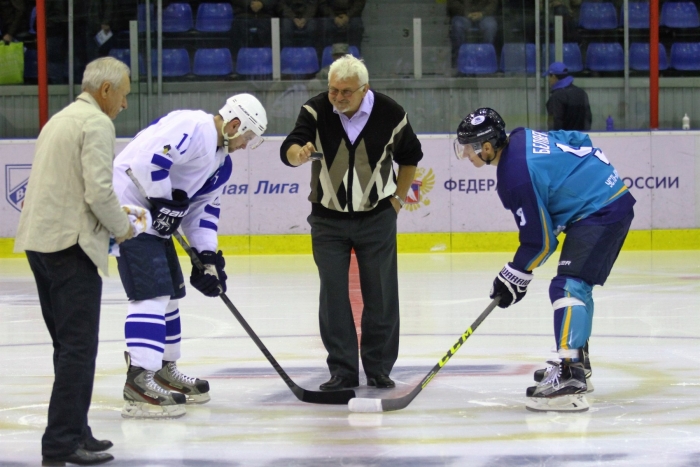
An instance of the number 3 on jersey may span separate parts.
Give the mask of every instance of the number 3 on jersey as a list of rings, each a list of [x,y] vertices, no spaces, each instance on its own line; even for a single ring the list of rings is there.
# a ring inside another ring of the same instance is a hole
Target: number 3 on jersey
[[[560,143],[556,143],[556,145],[559,149],[563,151],[577,156],[578,157],[582,158],[589,155],[592,155],[598,158],[599,160],[607,165],[610,165],[610,163],[604,154],[602,150],[598,148],[588,147],[582,147],[577,149]]]

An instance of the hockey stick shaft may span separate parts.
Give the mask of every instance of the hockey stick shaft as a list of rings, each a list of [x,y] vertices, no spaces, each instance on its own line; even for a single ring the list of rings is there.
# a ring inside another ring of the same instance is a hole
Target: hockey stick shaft
[[[328,392],[310,391],[302,388],[293,381],[279,364],[225,293],[220,289],[219,296],[236,319],[276,371],[299,400],[305,402],[323,404],[331,404],[338,405],[347,404],[349,400],[355,397],[355,392],[349,389],[338,391]],[[204,266],[178,229],[172,234],[188,255],[192,262],[200,271],[204,271]],[[148,199],[145,190],[133,173],[131,169],[127,169],[126,172],[143,197]]]
[[[349,402],[349,410],[355,412],[383,412],[399,410],[407,407],[414,398],[425,388],[461,347],[498,304],[500,300],[500,296],[496,296],[486,308],[465,332],[460,337],[457,341],[411,392],[401,397],[392,399],[379,399],[355,398]]]

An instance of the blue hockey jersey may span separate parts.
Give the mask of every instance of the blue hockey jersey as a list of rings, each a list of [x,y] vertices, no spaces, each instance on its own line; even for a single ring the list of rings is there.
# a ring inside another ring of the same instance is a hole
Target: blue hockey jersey
[[[632,210],[635,200],[615,169],[610,163],[601,149],[594,147],[588,135],[577,131],[561,131],[541,132],[518,127],[509,135],[509,142],[502,152],[497,168],[497,190],[504,207],[512,212],[518,226],[520,244],[513,261],[514,266],[523,271],[530,271],[543,264],[558,246],[557,235],[575,223],[604,225],[619,221]]]

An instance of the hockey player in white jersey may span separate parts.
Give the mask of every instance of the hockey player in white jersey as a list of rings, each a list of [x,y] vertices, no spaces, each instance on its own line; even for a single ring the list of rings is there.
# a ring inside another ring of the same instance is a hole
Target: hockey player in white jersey
[[[238,94],[228,99],[216,116],[197,110],[172,111],[139,133],[115,159],[114,188],[121,203],[146,207],[151,210],[153,223],[145,233],[120,245],[118,268],[129,302],[125,326],[127,373],[123,394],[125,402],[121,415],[126,418],[176,418],[185,414],[185,403],[201,404],[210,401],[208,381],[186,376],[178,370],[176,362],[180,357],[181,327],[178,300],[185,296],[185,284],[171,236],[180,226],[205,268],[204,273],[193,267],[190,280],[192,286],[207,296],[217,297],[220,289],[226,291],[225,261],[218,247],[217,230],[220,211],[219,194],[232,173],[231,153],[240,149],[253,149],[260,145],[267,123],[266,113],[260,102],[251,94]],[[141,185],[144,195],[127,173],[128,168]]]

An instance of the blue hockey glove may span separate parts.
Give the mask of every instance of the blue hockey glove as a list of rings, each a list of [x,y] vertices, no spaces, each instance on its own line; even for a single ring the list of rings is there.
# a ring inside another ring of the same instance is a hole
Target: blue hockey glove
[[[173,234],[178,228],[189,208],[189,199],[184,191],[177,189],[172,191],[172,200],[164,198],[147,198],[152,205],[151,212],[153,221],[152,228],[162,235],[168,236]]]
[[[521,271],[513,267],[511,263],[507,263],[494,280],[490,293],[490,298],[501,297],[498,307],[502,308],[506,308],[522,299],[525,295],[529,284],[533,278],[533,274]]]
[[[216,254],[212,251],[202,251],[200,254],[194,247],[193,250],[204,266],[204,272],[193,264],[193,268],[190,278],[191,285],[206,296],[211,297],[215,297],[227,291],[226,284],[227,276],[224,270],[225,264],[225,260],[220,249]],[[221,292],[218,288],[221,287]]]

